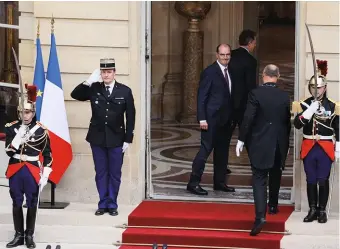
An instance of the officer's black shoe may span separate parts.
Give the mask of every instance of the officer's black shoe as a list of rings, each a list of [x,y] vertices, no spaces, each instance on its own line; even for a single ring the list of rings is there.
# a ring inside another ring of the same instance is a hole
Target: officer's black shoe
[[[33,239],[33,235],[26,235],[25,238],[26,247],[29,248],[36,248],[36,245]]]
[[[35,227],[36,215],[37,209],[36,207],[34,208],[27,208],[26,228],[25,235],[25,239],[26,247],[29,248],[35,248],[36,246],[35,242],[34,242],[33,238]]]
[[[113,216],[117,216],[118,214],[118,213],[117,209],[113,208],[109,208],[108,211],[109,215]]]
[[[198,185],[195,186],[187,185],[187,190],[193,194],[198,195],[208,195],[208,192],[202,188]]]
[[[231,192],[235,192],[235,188],[227,186],[226,184],[214,184],[214,187],[213,187],[215,191]]]
[[[269,206],[268,209],[268,214],[269,214],[273,215],[278,213],[279,211],[277,206]]]
[[[303,222],[312,222],[317,219],[317,212],[318,214],[316,207],[312,206],[309,211],[307,215],[304,219]]]
[[[321,209],[319,213],[318,220],[319,223],[326,223],[328,219],[327,220],[327,216],[326,211]]]
[[[98,208],[95,213],[96,216],[104,215],[107,211],[107,209],[102,208]]]
[[[6,245],[6,248],[12,248],[22,245],[24,245],[24,233],[16,232],[13,240]]]
[[[260,233],[262,229],[266,222],[267,221],[263,218],[259,219],[256,219],[254,223],[253,227],[250,233],[250,236],[255,236]]]
[[[24,223],[23,212],[22,207],[13,207],[12,212],[13,216],[14,226],[16,232],[15,233],[14,239],[6,245],[6,248],[11,248],[16,247],[22,245],[24,245]]]

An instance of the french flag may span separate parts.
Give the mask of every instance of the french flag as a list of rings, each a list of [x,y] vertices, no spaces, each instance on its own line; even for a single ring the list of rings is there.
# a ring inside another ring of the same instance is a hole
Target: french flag
[[[64,100],[64,96],[61,79],[54,33],[51,33],[51,45],[46,79],[41,110],[40,122],[48,129],[50,137],[51,147],[53,160],[52,167],[52,171],[48,179],[57,185],[71,162],[73,157],[66,111]]]

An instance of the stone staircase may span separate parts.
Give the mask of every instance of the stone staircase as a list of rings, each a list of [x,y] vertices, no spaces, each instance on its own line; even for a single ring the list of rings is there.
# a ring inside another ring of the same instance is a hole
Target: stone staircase
[[[127,223],[127,218],[129,214],[136,206],[125,206],[121,205],[119,209],[119,215],[116,217],[105,215],[98,217],[94,215],[96,204],[71,203],[65,210],[51,210],[43,209],[39,210],[37,221],[35,239],[38,249],[45,249],[49,243],[53,249],[58,245],[61,245],[61,249],[115,249],[119,247],[112,245],[117,241],[121,241],[123,230],[115,226]],[[286,228],[293,234],[285,236],[281,241],[281,249],[339,249],[339,215],[332,215],[326,224],[319,224],[315,222],[307,224],[302,222],[303,217],[307,214],[299,212],[293,212],[286,224]],[[13,227],[11,209],[11,202],[7,187],[0,187],[0,249],[4,249],[6,244],[13,237]],[[26,248],[24,245],[16,248]]]

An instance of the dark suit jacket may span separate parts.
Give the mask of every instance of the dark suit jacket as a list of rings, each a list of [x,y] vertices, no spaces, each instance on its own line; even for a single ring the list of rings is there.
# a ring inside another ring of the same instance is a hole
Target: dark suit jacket
[[[214,61],[214,63],[207,67],[201,74],[198,91],[197,100],[197,117],[198,121],[203,120],[207,120],[208,125],[212,125],[217,124],[224,125],[229,121],[232,109],[232,104],[229,89],[221,69],[218,63]]]
[[[268,169],[274,167],[275,153],[277,145],[279,145],[281,160],[281,166],[284,167],[289,147],[289,137],[291,128],[290,111],[290,102],[289,95],[285,92],[277,88],[276,84],[268,83],[253,90],[249,93],[247,105],[239,135],[239,140],[245,142],[250,161],[253,167],[260,169]]]
[[[236,119],[242,118],[246,107],[247,100],[248,94],[252,89],[256,88],[257,77],[257,60],[244,48],[240,47],[240,48],[233,50],[231,54],[231,60],[229,64],[229,71],[231,75],[231,79],[233,84],[232,95],[234,110]]]
[[[85,85],[81,83],[72,91],[71,96],[73,98],[80,101],[85,101],[90,100],[91,103],[92,115],[88,133],[86,139],[90,143],[98,146],[107,147],[118,147],[123,145],[123,142],[132,143],[135,123],[135,109],[133,96],[130,88],[116,81],[110,97],[107,97],[105,91],[104,83],[97,82],[92,84],[91,87]],[[126,116],[126,128],[125,130],[124,113]]]

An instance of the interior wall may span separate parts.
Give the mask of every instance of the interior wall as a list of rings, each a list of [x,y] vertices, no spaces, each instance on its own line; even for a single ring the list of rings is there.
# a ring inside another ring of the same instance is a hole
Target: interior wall
[[[159,2],[152,2],[152,28],[151,32],[152,46],[152,67],[151,71],[152,91],[151,118],[153,121],[176,122],[177,117],[181,110],[183,55],[183,34],[188,27],[188,23],[187,19],[179,15],[174,8],[175,2],[170,2],[163,1]],[[200,22],[200,30],[204,32],[203,65],[202,69],[212,63],[215,59],[215,53],[217,45],[221,43],[229,43],[233,48],[237,48],[237,38],[243,27],[243,2],[212,2],[211,4],[211,8],[205,19]]]

